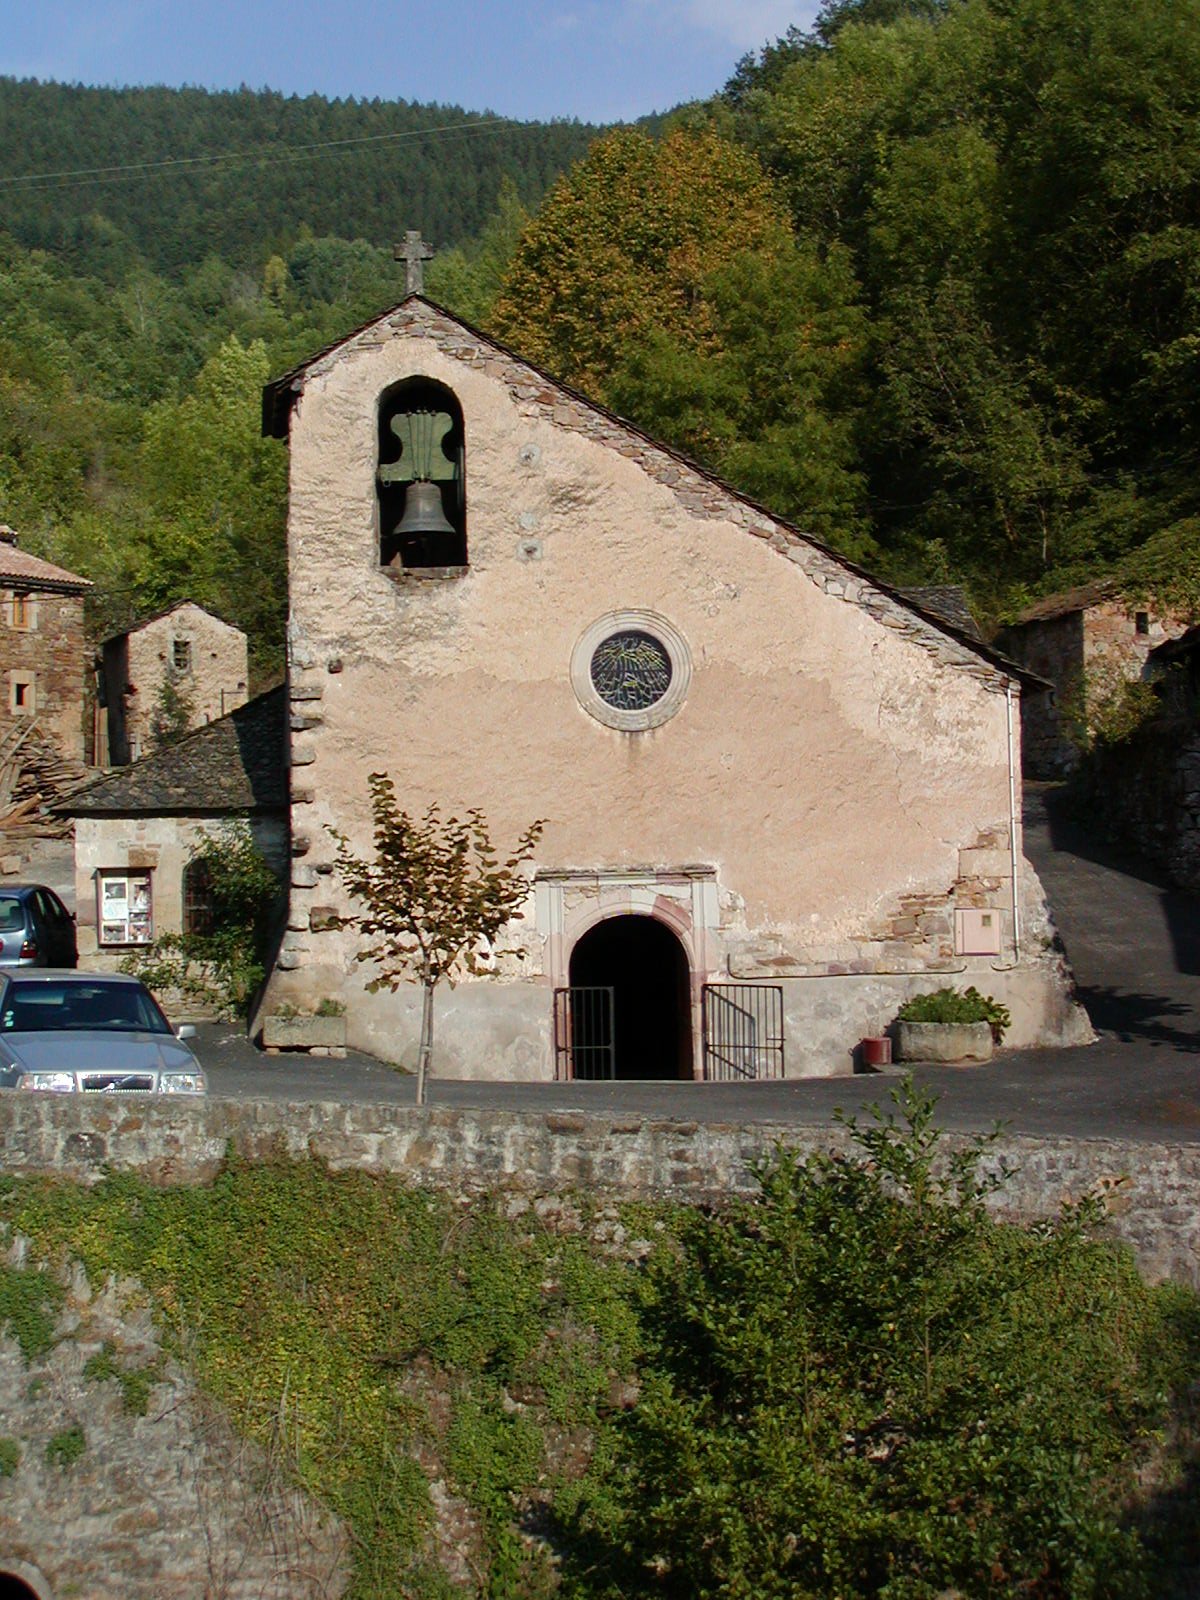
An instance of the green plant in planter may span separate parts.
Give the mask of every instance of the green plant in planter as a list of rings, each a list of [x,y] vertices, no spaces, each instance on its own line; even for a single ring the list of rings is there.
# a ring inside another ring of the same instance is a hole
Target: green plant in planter
[[[1008,1008],[990,996],[983,995],[973,985],[962,991],[947,987],[909,999],[899,1007],[898,1019],[905,1022],[965,1024],[988,1022],[995,1040],[998,1044],[1012,1021]]]

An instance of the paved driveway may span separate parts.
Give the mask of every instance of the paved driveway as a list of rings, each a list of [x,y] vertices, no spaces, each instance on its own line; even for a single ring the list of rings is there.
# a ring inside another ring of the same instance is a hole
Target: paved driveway
[[[1200,1142],[1200,901],[1165,886],[1153,872],[1094,843],[1053,803],[1032,791],[1027,804],[1026,847],[1045,884],[1086,1005],[1101,1036],[1097,1044],[1072,1050],[1005,1051],[987,1066],[919,1068],[915,1079],[939,1094],[939,1120],[952,1129],[983,1129],[1003,1120],[1015,1132]],[[579,1083],[548,1085],[433,1082],[429,1099],[436,1105],[536,1110],[635,1111],[657,1118],[707,1121],[827,1123],[837,1107],[851,1111],[887,1098],[892,1083],[885,1073],[848,1078],[797,1080],[744,1085],[679,1083]],[[413,1104],[414,1080],[367,1057],[352,1055],[345,1060],[262,1055],[231,1027],[202,1027],[199,1045],[215,1096],[249,1099],[347,1101]]]

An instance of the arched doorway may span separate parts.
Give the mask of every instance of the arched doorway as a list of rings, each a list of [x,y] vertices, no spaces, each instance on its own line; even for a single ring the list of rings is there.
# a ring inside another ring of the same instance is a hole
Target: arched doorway
[[[571,953],[569,974],[570,992],[611,990],[612,1072],[617,1078],[650,1080],[693,1077],[690,979],[687,955],[680,941],[665,924],[647,915],[625,914],[599,922],[579,939]],[[594,1045],[598,1011],[576,1004],[571,1011],[572,1054],[578,1060],[583,1048]]]
[[[20,1578],[9,1572],[0,1571],[0,1600],[39,1600],[36,1591]]]

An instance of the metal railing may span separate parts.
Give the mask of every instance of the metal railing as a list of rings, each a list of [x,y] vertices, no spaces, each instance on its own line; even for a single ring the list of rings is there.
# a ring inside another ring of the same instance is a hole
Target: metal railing
[[[616,1076],[614,1009],[615,988],[611,986],[586,986],[556,989],[554,995],[555,1075],[557,1081],[588,1079],[612,1079]]]
[[[703,1068],[705,1081],[748,1081],[784,1077],[783,995],[781,986],[752,984],[705,984],[703,991]]]

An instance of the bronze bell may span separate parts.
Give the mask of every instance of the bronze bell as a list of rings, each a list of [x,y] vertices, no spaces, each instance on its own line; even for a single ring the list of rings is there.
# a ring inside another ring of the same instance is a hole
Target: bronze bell
[[[441,490],[436,483],[418,480],[408,484],[403,514],[395,532],[400,539],[416,536],[437,535],[456,535],[456,530],[444,514]]]
[[[416,479],[408,485],[402,518],[395,528],[394,535],[400,549],[400,563],[406,566],[438,566],[453,564],[452,550],[458,539],[458,532],[445,516],[440,488],[436,483]]]

